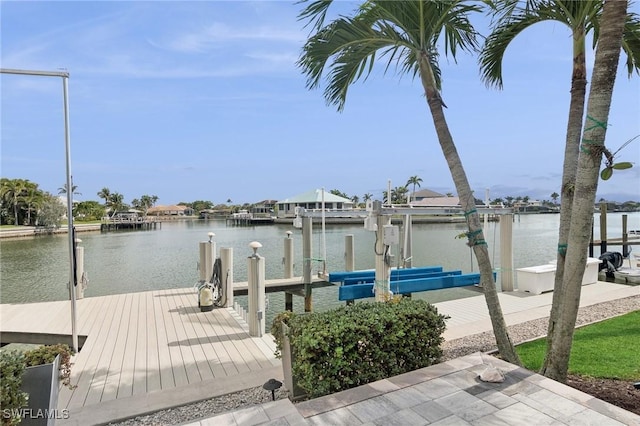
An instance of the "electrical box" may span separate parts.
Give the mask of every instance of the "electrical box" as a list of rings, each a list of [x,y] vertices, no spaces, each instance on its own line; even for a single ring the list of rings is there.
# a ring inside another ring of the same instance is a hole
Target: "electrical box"
[[[377,223],[376,216],[375,216],[370,215],[366,217],[365,216],[364,225],[365,230],[372,231],[377,231]]]
[[[399,245],[399,227],[395,225],[383,225],[383,244],[388,246],[393,245]]]

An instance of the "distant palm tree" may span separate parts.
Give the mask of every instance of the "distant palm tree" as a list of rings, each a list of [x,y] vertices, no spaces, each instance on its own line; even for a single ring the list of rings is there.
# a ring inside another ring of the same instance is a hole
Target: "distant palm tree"
[[[66,182],[63,186],[63,187],[58,188],[58,194],[66,194],[67,192],[66,187],[67,189],[67,185]],[[82,194],[76,191],[78,187],[76,185],[72,185],[72,194],[77,195],[82,195]]]
[[[18,213],[18,209],[23,192],[27,189],[27,181],[23,179],[3,179],[0,189],[0,197],[8,202],[12,206],[14,214],[14,225],[19,225]]]
[[[97,194],[99,198],[100,198],[104,199],[105,203],[105,205],[106,207],[111,196],[111,192],[109,188],[105,187],[103,187]]]
[[[449,0],[364,1],[352,16],[341,16],[325,25],[324,21],[330,2],[313,0],[301,13],[300,17],[314,23],[315,31],[303,46],[303,54],[297,63],[307,77],[307,88],[318,88],[325,74],[328,82],[324,94],[325,100],[340,111],[344,109],[349,86],[361,78],[366,79],[374,68],[375,60],[382,59],[386,60],[385,70],[394,68],[405,74],[409,74],[419,79],[431,114],[439,143],[450,170],[463,210],[467,212],[468,238],[478,261],[482,285],[490,315],[498,348],[505,360],[517,364],[521,364],[509,337],[498,297],[488,250],[472,191],[444,114],[445,105],[440,94],[441,84],[441,70],[439,66],[439,49],[443,48],[446,55],[454,58],[459,51],[474,51],[478,48],[477,33],[469,19],[470,14],[483,11],[479,3]]]
[[[553,192],[550,196],[553,200],[555,205],[556,203],[557,205],[557,199],[559,198],[559,194],[557,192]]]
[[[408,180],[406,186],[411,185],[413,186],[412,195],[410,199],[409,198],[409,202],[414,201],[415,201],[415,190],[416,186],[421,187],[420,183],[423,181],[420,177],[416,176],[411,176]]]

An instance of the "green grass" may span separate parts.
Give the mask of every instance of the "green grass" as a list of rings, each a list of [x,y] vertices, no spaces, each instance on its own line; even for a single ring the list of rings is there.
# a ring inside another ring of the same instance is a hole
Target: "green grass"
[[[573,374],[597,378],[606,378],[636,381],[640,379],[640,311],[636,311],[594,324],[576,329],[574,336],[569,365],[569,374]],[[542,365],[546,351],[546,339],[541,339],[525,343],[516,347],[518,353],[525,368],[535,371],[539,371]]]

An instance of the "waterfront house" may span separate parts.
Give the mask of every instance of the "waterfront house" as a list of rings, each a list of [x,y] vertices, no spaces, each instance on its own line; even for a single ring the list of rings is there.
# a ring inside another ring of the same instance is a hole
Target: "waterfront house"
[[[411,195],[411,201],[414,202],[418,202],[425,199],[434,198],[449,198],[451,197],[446,197],[446,195],[427,189],[421,189],[412,194]]]
[[[194,210],[188,206],[178,205],[170,205],[168,206],[156,206],[152,207],[147,210],[147,215],[158,216],[190,216],[194,214]]]
[[[263,200],[252,205],[249,210],[253,217],[271,217],[275,216],[275,211],[277,200]]]
[[[294,217],[296,207],[301,207],[310,210],[322,208],[323,194],[323,189],[316,189],[277,202],[278,209],[277,218],[290,217]],[[353,210],[354,204],[352,200],[335,195],[327,191],[324,191],[324,204],[325,210]]]

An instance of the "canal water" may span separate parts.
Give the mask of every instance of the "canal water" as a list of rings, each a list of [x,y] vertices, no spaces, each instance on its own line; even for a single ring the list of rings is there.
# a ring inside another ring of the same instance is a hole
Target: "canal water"
[[[247,257],[251,255],[250,242],[259,241],[263,247],[258,251],[266,260],[266,279],[283,278],[283,248],[287,230],[294,233],[294,276],[302,276],[302,231],[290,225],[270,225],[254,227],[228,227],[224,220],[193,220],[185,221],[163,222],[161,229],[147,231],[89,232],[77,234],[85,251],[85,270],[89,279],[86,297],[152,290],[191,287],[198,281],[197,263],[199,255],[198,242],[208,240],[207,234],[213,231],[218,248],[232,247],[234,256],[234,280],[239,283],[247,280]],[[42,301],[68,300],[68,240],[65,234],[0,241],[1,277],[0,303],[22,303]],[[464,272],[478,271],[465,240],[456,237],[466,230],[463,223],[413,224],[413,266],[441,265],[446,269],[460,269]],[[555,259],[559,214],[516,215],[513,226],[513,255],[515,268],[544,264]],[[344,270],[344,241],[347,234],[354,235],[356,269],[374,268],[374,233],[365,230],[361,224],[327,226],[325,235],[328,272]],[[313,290],[314,310],[323,310],[339,305],[336,286]],[[426,292],[419,296],[433,303],[453,298],[477,295],[476,291],[464,288]],[[491,222],[486,237],[495,269],[500,267],[499,224]],[[608,213],[608,238],[616,238],[622,235],[622,214]],[[284,309],[283,294],[269,294],[269,310],[267,318]],[[323,257],[321,226],[315,224],[313,235],[313,258]],[[640,213],[629,213],[627,229],[640,229]],[[303,299],[294,296],[294,311],[303,311]],[[594,215],[596,240],[599,238],[599,214]],[[321,270],[321,263],[316,263],[314,270]],[[242,304],[246,304],[246,298],[236,298]],[[194,288],[194,306],[198,302]],[[609,249],[621,251],[620,246]]]

